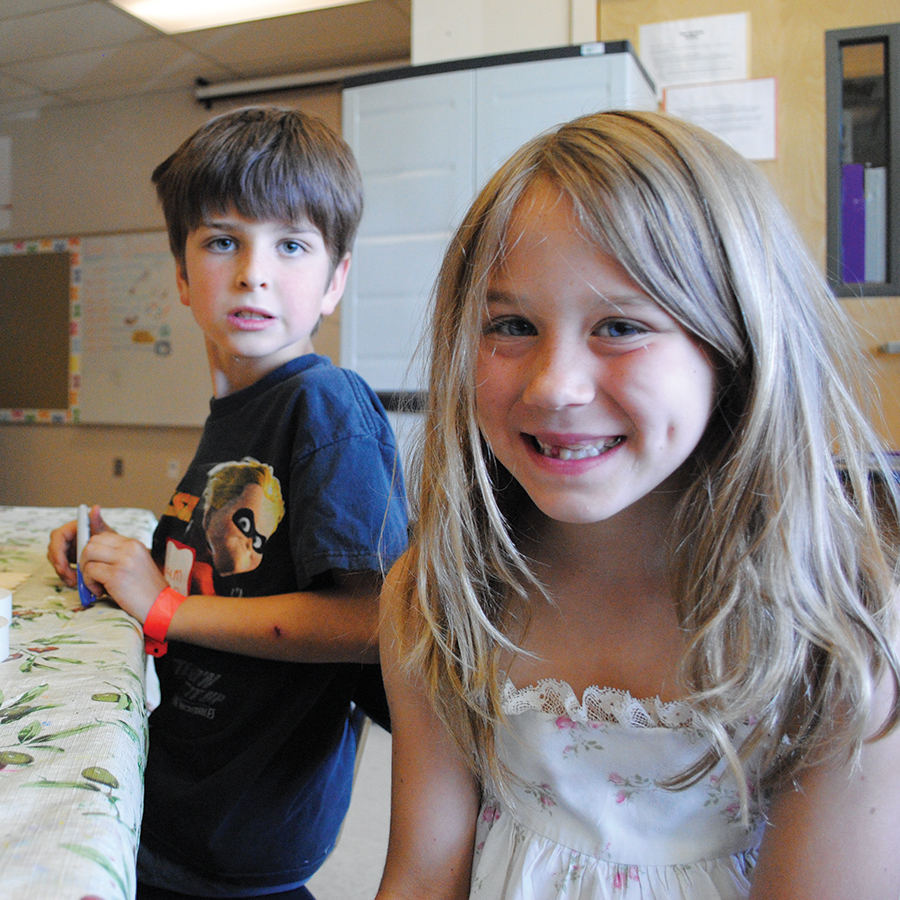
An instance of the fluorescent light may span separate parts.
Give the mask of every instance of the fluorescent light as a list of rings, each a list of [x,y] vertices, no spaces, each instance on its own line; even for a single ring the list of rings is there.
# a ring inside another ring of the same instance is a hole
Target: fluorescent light
[[[209,28],[348,4],[367,0],[110,0],[113,4],[158,29],[170,34]]]

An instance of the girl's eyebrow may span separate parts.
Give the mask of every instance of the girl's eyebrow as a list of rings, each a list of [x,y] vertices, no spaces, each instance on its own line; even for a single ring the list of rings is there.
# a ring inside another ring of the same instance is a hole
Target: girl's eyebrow
[[[651,307],[658,308],[659,304],[651,296],[641,293],[630,293],[619,296],[609,296],[596,292],[596,298],[617,312],[623,312]],[[506,290],[494,288],[488,288],[485,298],[486,305],[523,306],[523,300],[527,304],[527,297]]]
[[[493,304],[500,303],[510,305],[519,304],[519,296],[510,292],[492,288],[488,288],[485,299],[488,304]]]

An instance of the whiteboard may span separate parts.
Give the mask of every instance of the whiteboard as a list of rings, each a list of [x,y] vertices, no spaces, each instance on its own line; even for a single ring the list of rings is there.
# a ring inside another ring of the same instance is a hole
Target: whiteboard
[[[99,424],[193,426],[202,425],[208,413],[211,384],[203,337],[188,308],[180,304],[175,277],[175,267],[164,231],[82,238],[72,280],[77,284],[80,303],[80,372],[76,373],[78,386],[78,421]]]

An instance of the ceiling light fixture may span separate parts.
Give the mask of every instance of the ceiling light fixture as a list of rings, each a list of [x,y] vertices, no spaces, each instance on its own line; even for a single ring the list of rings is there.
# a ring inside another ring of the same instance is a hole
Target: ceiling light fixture
[[[171,34],[216,27],[360,2],[367,0],[110,0],[114,5],[165,33]]]

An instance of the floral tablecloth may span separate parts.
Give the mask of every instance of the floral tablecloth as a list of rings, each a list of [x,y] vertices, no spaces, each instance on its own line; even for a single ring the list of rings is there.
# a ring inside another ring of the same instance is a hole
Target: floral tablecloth
[[[131,900],[135,892],[135,859],[143,801],[143,774],[148,739],[145,706],[145,660],[140,626],[119,608],[104,600],[83,611],[75,591],[65,588],[46,560],[47,539],[52,528],[76,517],[74,508],[0,507],[0,586],[13,592],[13,617],[10,632],[10,657],[0,663],[0,897],[36,900]],[[104,519],[115,529],[149,544],[156,518],[146,510],[103,510]]]

